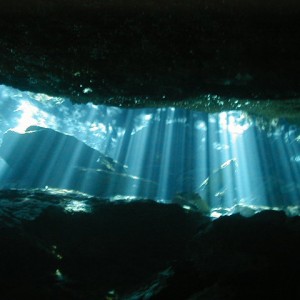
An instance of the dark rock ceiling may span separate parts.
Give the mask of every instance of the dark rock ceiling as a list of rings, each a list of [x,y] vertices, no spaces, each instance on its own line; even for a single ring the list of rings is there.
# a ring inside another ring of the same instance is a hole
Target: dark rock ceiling
[[[244,109],[252,113],[259,113],[273,117],[286,117],[293,121],[297,121],[300,111],[300,6],[296,0],[276,1],[243,0],[189,0],[183,1],[159,0],[129,1],[113,0],[72,0],[12,0],[0,2],[0,83],[21,89],[44,93],[55,96],[70,98],[74,102],[81,103],[90,102],[128,107],[176,106],[207,111],[216,111],[232,109]]]

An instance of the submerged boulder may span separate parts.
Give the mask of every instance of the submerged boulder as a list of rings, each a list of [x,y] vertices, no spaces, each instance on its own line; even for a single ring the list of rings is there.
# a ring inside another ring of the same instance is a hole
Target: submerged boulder
[[[22,134],[11,130],[5,133],[2,144],[0,148],[0,156],[10,168],[3,180],[7,187],[28,188],[41,188],[48,187],[79,190],[83,192],[101,196],[113,196],[117,194],[129,194],[135,191],[153,191],[156,186],[154,182],[144,180],[138,177],[127,174],[124,166],[115,161],[111,158],[88,146],[74,137],[51,129],[35,126],[31,126]]]
[[[207,202],[197,193],[177,193],[174,198],[173,202],[185,207],[192,209],[192,210],[200,212],[207,215],[210,213],[210,208]]]
[[[167,268],[184,255],[186,245],[192,238],[201,222],[210,222],[207,218],[201,217],[198,213],[187,212],[177,205],[157,203],[153,201],[137,201],[129,203],[125,201],[110,202],[94,197],[85,197],[79,193],[60,192],[50,189],[46,191],[36,190],[22,190],[0,191],[0,223],[1,233],[0,280],[1,299],[63,299],[82,300],[105,299],[106,292],[114,290],[122,294],[126,294],[152,280],[157,273]],[[36,212],[31,212],[35,206]]]
[[[89,197],[80,193],[49,189],[45,191],[39,190],[12,190],[0,191],[0,223],[1,233],[0,280],[1,299],[10,300],[26,299],[58,299],[81,300],[105,299],[105,296],[120,295],[120,299],[128,300],[139,299],[220,299],[224,300],[255,299],[272,299],[278,297],[282,299],[299,299],[300,294],[297,285],[299,280],[300,222],[299,216],[290,218],[280,211],[263,211],[247,219],[238,214],[219,218],[213,221],[197,212],[184,210],[177,205],[157,203],[153,201],[123,201],[111,202],[95,197]]]
[[[148,298],[138,298],[155,300],[162,299],[186,299],[190,300],[215,299],[229,300],[250,299],[298,299],[300,295],[299,289],[297,287],[299,278],[298,271],[299,266],[300,232],[300,217],[289,218],[283,212],[273,211],[263,211],[249,218],[243,217],[237,214],[215,220],[196,234],[187,248],[186,259],[173,265],[173,275],[164,282],[160,282],[162,289],[156,294]],[[144,291],[144,295],[152,291],[149,283],[149,289]]]

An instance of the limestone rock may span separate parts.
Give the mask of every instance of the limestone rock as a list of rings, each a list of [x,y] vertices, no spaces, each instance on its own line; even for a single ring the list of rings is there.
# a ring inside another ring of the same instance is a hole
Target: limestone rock
[[[154,182],[144,180],[126,173],[126,168],[117,162],[86,145],[72,136],[61,133],[54,130],[34,126],[28,128],[26,132],[22,134],[12,131],[5,132],[0,150],[0,155],[10,167],[10,171],[6,176],[5,180],[8,186],[20,188],[42,188],[46,187],[78,190],[87,193],[108,197],[120,194],[127,195],[134,190],[148,190],[152,191],[155,186]]]
[[[197,231],[200,215],[187,213],[177,205],[167,205],[156,203],[152,201],[143,201],[110,203],[101,199],[84,197],[76,194],[52,193],[48,191],[25,190],[23,191],[0,191],[0,223],[1,233],[0,282],[1,298],[6,300],[33,299],[37,298],[50,300],[59,299],[75,300],[98,299],[105,299],[106,292],[114,290],[122,296],[139,287],[184,255],[186,244]],[[25,216],[28,203],[34,201],[34,207],[40,208],[39,213],[29,219]],[[91,208],[87,211],[71,211],[67,208],[79,201]],[[9,222],[13,218],[18,218],[18,223]],[[6,215],[1,214],[2,208]]]
[[[67,97],[74,102],[85,103],[90,102],[127,107],[176,106],[207,111],[217,111],[233,109],[242,109],[259,114],[267,114],[274,116],[299,115],[300,83],[299,85],[300,55],[298,39],[299,35],[300,6],[296,0],[281,1],[275,0],[264,2],[256,0],[239,1],[229,0],[147,1],[122,1],[118,0],[104,1],[36,0],[14,1],[0,1],[0,28],[2,33],[0,39],[0,83],[28,91],[44,93],[52,96]]]

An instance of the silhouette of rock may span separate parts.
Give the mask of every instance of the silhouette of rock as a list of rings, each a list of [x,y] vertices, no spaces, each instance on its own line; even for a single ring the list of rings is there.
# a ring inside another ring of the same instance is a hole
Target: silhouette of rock
[[[7,174],[5,180],[8,187],[29,188],[42,188],[47,187],[77,190],[95,195],[109,197],[117,194],[128,195],[132,194],[133,190],[138,191],[154,191],[155,183],[127,174],[125,167],[120,164],[109,157],[104,155],[72,136],[61,133],[54,130],[36,126],[32,126],[27,129],[25,133],[21,134],[14,131],[9,131],[5,133],[0,150],[0,155],[6,162],[9,166],[10,170]]]
[[[299,19],[300,6],[297,0],[275,0],[269,1],[247,0],[242,1],[232,0],[188,0],[184,1],[164,0],[91,1],[67,0],[29,0],[25,1],[12,0],[0,2],[0,25],[2,32],[0,39],[0,82],[23,90],[70,98],[73,102],[103,104],[129,107],[177,106],[205,111],[215,111],[241,109],[257,114],[269,116],[290,118],[296,122],[299,117],[299,107],[300,87],[299,83],[300,55],[298,37],[300,32]],[[222,97],[211,97],[210,94]]]
[[[1,235],[0,280],[1,299],[9,300],[22,299],[68,299],[72,300],[95,299],[104,299],[108,292],[113,290],[120,295],[120,299],[226,299],[230,300],[249,299],[274,299],[277,294],[282,299],[299,299],[300,294],[297,288],[300,244],[300,217],[288,217],[281,211],[264,211],[247,218],[237,214],[220,218],[213,221],[197,212],[184,210],[178,205],[157,203],[153,201],[114,202],[104,201],[96,197],[89,197],[75,192],[57,191],[49,189],[45,190],[18,190],[0,191],[0,221]]]
[[[113,289],[122,294],[132,291],[154,277],[159,272],[169,267],[171,263],[184,255],[186,244],[197,231],[199,223],[206,219],[193,212],[188,213],[177,205],[166,205],[150,201],[137,201],[129,203],[122,201],[111,203],[94,197],[90,198],[74,193],[64,193],[58,194],[50,190],[44,191],[28,190],[0,191],[0,221],[1,235],[0,280],[1,299],[11,300],[27,298],[32,299],[104,299],[107,292]],[[90,208],[88,212],[69,210],[75,202],[80,202]],[[31,202],[39,210],[37,214],[33,215],[28,207]]]

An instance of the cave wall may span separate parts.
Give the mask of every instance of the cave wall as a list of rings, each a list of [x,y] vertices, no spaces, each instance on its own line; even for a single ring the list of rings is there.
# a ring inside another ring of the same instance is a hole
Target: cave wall
[[[44,93],[55,96],[70,98],[74,102],[83,103],[90,102],[127,107],[137,107],[170,105],[207,111],[215,111],[241,108],[253,113],[260,113],[297,119],[300,107],[299,101],[300,89],[299,79],[300,61],[300,44],[299,40],[300,26],[300,7],[295,0],[281,1],[272,0],[263,2],[256,0],[238,1],[234,0],[142,1],[131,0],[127,1],[114,0],[108,1],[50,0],[44,1],[38,0],[20,1],[15,0],[7,2],[3,0],[0,5],[0,27],[2,33],[0,37],[0,83],[21,89]],[[207,95],[216,95],[208,98]],[[245,105],[250,101],[251,105]]]

